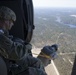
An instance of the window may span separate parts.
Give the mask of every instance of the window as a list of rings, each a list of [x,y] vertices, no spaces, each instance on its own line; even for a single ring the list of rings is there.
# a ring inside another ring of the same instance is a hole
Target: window
[[[58,44],[59,48],[58,52],[58,56],[57,59],[56,59],[53,61],[57,70],[59,74],[60,75],[71,75],[72,70],[75,57],[76,51],[76,2],[75,0],[71,1],[73,0],[33,0],[34,8],[34,22],[35,28],[33,36],[32,43],[33,44],[35,48],[40,49],[44,46],[47,45],[51,45],[55,43]],[[50,73],[51,67],[46,68],[48,69],[49,73],[48,75],[50,75]],[[53,73],[52,75],[54,75]]]

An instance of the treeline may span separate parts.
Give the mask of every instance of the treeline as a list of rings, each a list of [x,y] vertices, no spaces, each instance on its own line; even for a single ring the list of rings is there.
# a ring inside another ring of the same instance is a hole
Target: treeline
[[[51,45],[55,43],[56,43],[60,45],[59,48],[59,52],[64,52],[62,53],[69,52],[76,52],[76,45],[75,47],[76,43],[76,31],[75,27],[74,29],[69,27],[65,25],[59,24],[61,23],[56,22],[56,17],[59,15],[64,23],[69,23],[70,25],[70,21],[72,23],[73,22],[74,24],[73,20],[73,18],[75,22],[76,18],[75,20],[74,17],[68,16],[72,14],[73,13],[69,14],[69,13],[66,14],[62,12],[58,11],[57,10],[55,14],[55,12],[53,13],[50,9],[49,13],[47,9],[46,11],[48,12],[44,12],[43,10],[39,10],[42,12],[38,13],[39,11],[37,13],[37,10],[34,16],[35,17],[34,21],[35,23],[34,22],[35,28],[33,36],[32,43],[32,44],[36,46],[36,47],[40,47],[41,48],[46,45]],[[45,18],[47,19],[42,19]],[[45,13],[42,13],[43,12]]]
[[[76,25],[76,17],[74,17],[70,15],[62,15],[60,16],[63,23],[66,24],[71,24]]]

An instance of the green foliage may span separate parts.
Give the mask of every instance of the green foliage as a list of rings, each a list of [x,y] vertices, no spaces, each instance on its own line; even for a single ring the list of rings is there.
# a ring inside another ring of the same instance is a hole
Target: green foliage
[[[76,28],[72,28],[68,25],[65,24],[71,24],[76,26],[76,18],[70,15],[76,15],[76,11],[72,9],[38,9],[36,10],[35,11],[35,16],[34,14],[35,21],[34,19],[35,24],[35,28],[32,41],[32,44],[37,47],[41,48],[46,45],[51,45],[55,43],[57,43],[59,46],[58,54],[58,58],[54,61],[59,71],[60,75],[70,75],[71,73],[71,72],[73,65],[71,65],[70,61],[69,63],[69,58],[73,63],[74,61],[74,55],[76,55],[72,53],[74,52],[75,54],[76,50]],[[57,17],[59,17],[60,18],[60,22],[57,22]],[[60,53],[66,54],[64,55],[60,55]],[[66,61],[64,62],[63,58],[65,58]]]

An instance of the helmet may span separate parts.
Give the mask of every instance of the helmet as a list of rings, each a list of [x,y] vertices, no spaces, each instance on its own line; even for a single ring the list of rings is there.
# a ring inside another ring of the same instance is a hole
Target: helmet
[[[0,9],[0,20],[9,20],[16,21],[16,14],[13,12],[15,11],[13,11],[9,8],[5,6],[1,6]]]

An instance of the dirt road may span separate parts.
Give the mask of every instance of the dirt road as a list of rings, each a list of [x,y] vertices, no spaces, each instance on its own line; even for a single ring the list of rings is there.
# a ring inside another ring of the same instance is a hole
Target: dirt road
[[[52,64],[48,65],[45,69],[47,74],[50,75],[57,75],[56,71],[55,70],[53,65]]]

